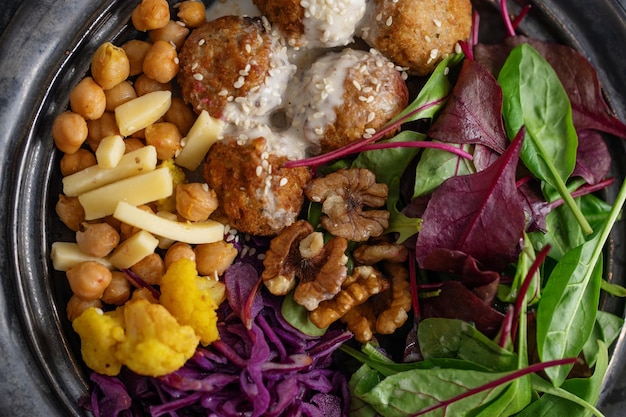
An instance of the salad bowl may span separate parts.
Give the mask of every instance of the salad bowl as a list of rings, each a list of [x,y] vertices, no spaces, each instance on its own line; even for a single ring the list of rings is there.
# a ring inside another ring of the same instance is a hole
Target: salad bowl
[[[0,415],[31,416],[85,416],[89,413],[79,406],[79,401],[89,390],[88,372],[80,357],[80,342],[65,314],[65,304],[71,293],[62,276],[53,271],[50,259],[51,242],[68,239],[68,234],[56,217],[54,207],[58,194],[62,192],[58,167],[60,157],[49,137],[54,116],[66,108],[70,89],[89,70],[90,56],[102,42],[111,41],[120,44],[134,36],[129,24],[129,18],[137,2],[124,0],[90,1],[44,0],[35,2],[0,0],[0,141],[0,215],[3,226],[0,237],[3,255],[0,259],[0,351],[3,362],[0,372]],[[533,2],[531,11],[520,28],[523,32],[541,39],[557,41],[571,46],[583,54],[596,68],[608,102],[620,120],[626,120],[626,55],[620,51],[626,38],[626,0],[542,0]],[[611,359],[597,407],[608,417],[621,416],[626,405],[626,331],[622,330],[611,350]],[[626,226],[618,221],[610,238],[606,270],[613,283],[626,285]],[[623,140],[610,137],[607,142],[614,160],[611,176],[617,179],[616,184],[603,192],[602,197],[612,202],[626,173],[626,148]],[[490,21],[498,19],[496,1],[483,0],[474,2],[482,11],[481,38],[502,38],[502,29]],[[623,299],[607,297],[602,299],[602,308],[621,317],[626,313]]]

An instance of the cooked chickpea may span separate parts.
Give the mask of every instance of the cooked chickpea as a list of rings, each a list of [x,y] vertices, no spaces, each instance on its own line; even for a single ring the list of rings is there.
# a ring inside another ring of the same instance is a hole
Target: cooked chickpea
[[[163,259],[156,253],[152,253],[133,265],[130,269],[149,285],[160,285],[163,276],[165,272]]]
[[[105,112],[102,117],[96,120],[87,120],[88,134],[86,143],[94,153],[97,149],[101,140],[106,137],[120,134],[115,117],[114,113],[110,112]]]
[[[126,81],[122,81],[111,89],[105,91],[106,103],[106,110],[112,112],[114,111],[116,107],[124,103],[137,97],[137,95],[133,86],[130,82]]]
[[[138,138],[132,137],[124,139],[125,145],[125,153],[128,153],[145,146],[143,142]]]
[[[70,197],[60,194],[59,199],[55,207],[55,210],[61,221],[72,231],[77,231],[80,229],[80,225],[85,221],[85,212],[77,197]]]
[[[145,128],[145,136],[146,144],[154,146],[157,152],[157,158],[161,160],[172,159],[181,148],[181,142],[182,136],[174,123],[162,122],[153,124]]]
[[[72,111],[79,114],[86,120],[92,120],[100,118],[104,112],[106,107],[106,99],[104,91],[101,86],[96,83],[92,77],[85,77],[71,90],[69,98],[70,106]]]
[[[133,10],[131,18],[133,26],[138,30],[143,32],[160,28],[166,25],[170,18],[169,3],[165,0],[142,0],[142,2]]]
[[[210,215],[217,209],[218,205],[217,193],[205,184],[197,183],[189,183],[187,184],[181,184],[177,186],[175,191],[176,195],[176,209],[179,214],[186,219],[192,221],[202,221],[207,220]]]
[[[147,53],[151,46],[150,42],[134,39],[123,44],[122,47],[125,51],[128,59],[129,59],[130,71],[130,76],[135,76],[141,74],[143,71],[143,61]]]
[[[172,20],[170,20],[167,25],[162,28],[150,31],[149,35],[150,39],[153,43],[157,41],[164,41],[173,44],[177,50],[180,50],[190,32],[189,29]]]
[[[196,256],[196,266],[199,274],[206,276],[222,275],[227,268],[233,263],[238,253],[233,244],[223,241],[218,241],[218,242],[196,245],[194,249]]]
[[[66,154],[61,158],[60,165],[61,172],[63,176],[67,176],[83,170],[88,167],[95,165],[97,161],[93,153],[86,149],[81,148],[77,152],[70,154]]]
[[[182,98],[173,96],[170,107],[166,113],[164,118],[166,122],[172,123],[176,125],[181,135],[186,136],[189,131],[196,120],[196,116],[192,109],[186,104]]]
[[[103,257],[107,255],[119,244],[120,236],[116,229],[108,223],[83,223],[76,235],[76,241],[80,249],[86,254],[97,257]]]
[[[52,130],[52,137],[57,148],[63,152],[69,154],[77,152],[87,138],[88,130],[87,123],[83,117],[75,112],[65,111],[57,116],[53,123]]]
[[[145,75],[154,80],[161,83],[168,83],[175,77],[178,72],[179,66],[179,62],[176,49],[173,45],[168,42],[160,40],[156,40],[151,47],[146,56],[143,62],[143,71]]]
[[[171,264],[178,260],[183,259],[189,259],[195,262],[196,258],[195,253],[192,247],[188,243],[180,242],[176,242],[168,249],[164,257],[164,264],[166,271]]]
[[[92,58],[91,63],[91,73],[93,78],[104,90],[108,90],[128,78],[130,70],[130,64],[125,52],[122,48],[116,46],[109,42],[105,42],[97,49]]]
[[[152,79],[145,74],[140,74],[135,81],[134,86],[137,96],[141,96],[154,91],[172,91],[172,87],[171,83],[161,83],[157,81]]]
[[[112,271],[112,280],[104,292],[101,299],[105,304],[122,305],[130,298],[131,292],[131,285],[123,272],[119,271]]]
[[[85,300],[93,300],[101,298],[106,288],[110,283],[112,279],[112,274],[110,270],[99,262],[93,261],[85,261],[79,263],[65,272],[70,286],[75,295]]]
[[[98,308],[102,308],[102,303],[100,299],[90,300],[85,300],[73,294],[68,302],[66,306],[66,315],[69,321],[74,321],[78,317],[86,310],[92,307]]]
[[[200,1],[191,0],[187,0],[180,3],[178,12],[177,17],[189,27],[194,28],[198,26],[206,21],[206,10],[204,4]]]

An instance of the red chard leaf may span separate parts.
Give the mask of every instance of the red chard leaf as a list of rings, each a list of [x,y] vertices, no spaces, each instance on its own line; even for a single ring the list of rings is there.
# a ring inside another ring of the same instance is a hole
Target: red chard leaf
[[[446,105],[427,134],[432,138],[444,142],[463,144],[482,144],[499,153],[504,152],[509,141],[504,130],[502,116],[502,91],[493,75],[481,64],[476,61],[465,59],[458,80]]]
[[[568,46],[552,42],[548,42],[522,36],[508,37],[503,43],[493,45],[477,44],[474,48],[474,56],[476,61],[481,62],[493,75],[498,73],[510,51],[520,44],[527,43],[534,47],[552,67],[558,76],[570,99],[574,124],[578,131],[593,129],[601,131],[626,139],[626,125],[619,120],[611,110],[604,98],[596,70],[586,58],[574,49]]]
[[[440,249],[461,252],[471,256],[487,269],[500,271],[510,262],[516,259],[525,224],[525,218],[523,202],[516,185],[516,173],[523,137],[523,128],[515,139],[497,161],[483,171],[468,175],[453,177],[447,180],[433,192],[432,197],[424,213],[422,227],[416,242],[416,258],[420,266],[425,269],[429,263],[428,259],[435,250]]]
[[[579,144],[577,150],[577,159],[575,168],[572,175],[582,177],[588,184],[596,184],[603,180],[607,175],[610,169],[611,161],[611,156],[607,146],[603,138],[597,131],[589,130],[578,131]]]
[[[447,281],[442,285],[438,296],[424,298],[420,300],[420,304],[422,319],[431,318],[440,318],[459,319],[474,324],[479,331],[491,338],[496,335],[501,325],[504,315],[484,303],[482,299],[477,296],[460,282],[456,281]]]

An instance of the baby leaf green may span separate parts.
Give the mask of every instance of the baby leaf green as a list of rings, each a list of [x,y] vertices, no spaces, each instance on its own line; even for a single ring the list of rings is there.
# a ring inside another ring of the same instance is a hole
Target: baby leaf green
[[[562,198],[574,213],[585,234],[589,234],[593,231],[568,192],[565,183],[575,168],[578,139],[572,118],[572,109],[568,96],[557,75],[548,62],[529,44],[524,43],[519,45],[512,50],[499,73],[498,80],[503,92],[503,115],[508,137],[513,138],[520,129],[525,126],[527,135],[521,154],[521,158],[527,167],[539,178],[557,189]]]

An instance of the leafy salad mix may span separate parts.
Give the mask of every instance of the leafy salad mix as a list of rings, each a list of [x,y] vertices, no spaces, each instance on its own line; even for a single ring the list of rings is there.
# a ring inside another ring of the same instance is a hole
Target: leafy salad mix
[[[595,407],[608,363],[609,349],[624,323],[622,318],[599,309],[602,295],[624,297],[626,290],[605,280],[603,250],[626,198],[626,188],[622,188],[611,205],[594,194],[615,182],[608,175],[612,158],[600,132],[626,139],[626,126],[615,117],[604,100],[596,72],[584,57],[570,47],[517,35],[516,29],[528,7],[515,19],[511,19],[504,1],[500,5],[508,36],[498,44],[479,44],[477,18],[473,39],[462,44],[462,52],[446,58],[424,83],[413,102],[384,129],[371,137],[320,156],[287,164],[311,166],[319,176],[346,167],[366,168],[375,173],[377,181],[388,184],[389,235],[410,249],[412,320],[395,333],[360,345],[338,324],[312,332],[303,307],[267,293],[258,283],[262,267],[257,258],[242,253],[224,275],[227,298],[218,311],[220,340],[199,349],[182,369],[160,378],[142,377],[126,371],[114,378],[93,373],[94,389],[84,405],[98,416],[136,415],[305,416],[482,416],[603,415]],[[253,238],[246,243],[260,252],[268,248],[268,239]],[[319,224],[319,208],[312,202],[307,212],[310,224]],[[401,126],[400,132],[391,139],[378,140]]]

